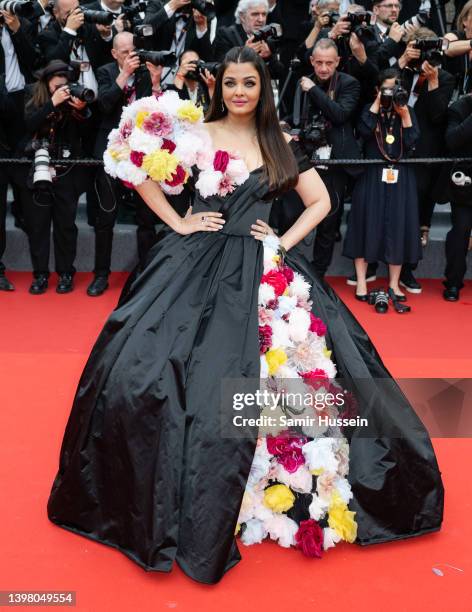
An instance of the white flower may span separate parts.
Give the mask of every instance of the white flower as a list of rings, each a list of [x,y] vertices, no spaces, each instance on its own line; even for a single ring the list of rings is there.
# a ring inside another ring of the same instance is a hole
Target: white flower
[[[199,178],[195,186],[198,190],[204,199],[205,198],[217,194],[218,192],[220,182],[224,175],[219,171],[215,171],[210,169],[200,172]]]
[[[248,545],[259,543],[267,536],[267,530],[264,525],[263,521],[256,519],[251,519],[245,523],[245,528],[241,536],[241,540],[243,544]]]
[[[278,236],[270,234],[265,237],[263,241],[264,251],[264,257],[266,254],[266,249],[274,252],[267,254],[271,257],[276,254],[280,244],[280,240]]]
[[[273,287],[267,283],[261,283],[259,287],[258,298],[258,302],[260,306],[265,306],[271,301],[275,299],[275,292]]]
[[[165,182],[161,181],[159,184],[162,190],[169,195],[177,195],[181,193],[184,189],[184,185],[182,184],[173,187],[166,184]]]
[[[274,514],[269,520],[265,521],[265,526],[269,535],[272,540],[278,541],[279,545],[283,547],[288,548],[293,545],[295,545],[295,535],[299,528],[298,524],[287,516],[283,514]]]
[[[174,140],[177,146],[173,154],[180,159],[182,164],[190,167],[196,164],[198,151],[203,145],[202,141],[192,133],[188,132],[183,134]]]
[[[135,127],[132,132],[128,140],[131,149],[137,151],[147,154],[151,153],[161,148],[162,143],[162,139],[158,136],[149,134]]]
[[[254,486],[263,478],[269,473],[271,456],[267,449],[265,441],[256,448],[256,450],[253,459],[248,479],[248,486]]]
[[[105,172],[114,178],[117,178],[117,168],[118,164],[117,163],[110,155],[108,150],[105,150],[103,157],[104,165]]]
[[[121,179],[130,183],[134,185],[138,185],[145,181],[147,177],[147,173],[142,170],[129,161],[123,161],[118,164],[117,169],[117,176]]]
[[[293,295],[305,300],[309,300],[310,290],[311,286],[299,273],[295,272],[294,277],[288,288],[289,290],[289,294]]]
[[[309,329],[311,323],[309,313],[302,308],[297,308],[293,309],[290,315],[288,324],[290,336],[295,342],[302,342],[306,339]]]
[[[325,551],[335,546],[341,539],[337,532],[329,527],[323,528],[323,539],[324,537],[323,547]]]
[[[309,442],[302,446],[302,451],[304,456],[310,470],[318,470],[322,469],[328,472],[336,472],[338,462],[335,456],[334,447],[336,440],[332,438],[321,438]]]
[[[260,378],[264,378],[262,379],[268,378],[269,374],[269,368],[264,353],[260,358]]]
[[[249,177],[249,172],[243,160],[239,158],[230,158],[227,166],[226,173],[235,184],[240,185],[246,181]]]
[[[295,472],[291,473],[286,470],[282,464],[277,463],[274,475],[277,481],[289,487],[295,491],[301,493],[311,493],[312,489],[312,481],[313,483],[312,475],[305,465],[299,466]]]
[[[297,305],[297,298],[294,296],[289,296],[281,295],[278,300],[278,304],[277,313],[281,316],[291,313]]]
[[[296,369],[291,367],[286,364],[283,364],[278,368],[277,373],[277,378],[284,379],[300,379],[302,378],[298,373]]]
[[[154,98],[157,104],[156,105],[157,109],[173,117],[176,117],[176,114],[182,103],[177,92],[170,90],[162,94],[158,99]],[[143,99],[147,101],[147,98]]]
[[[309,506],[308,510],[309,510],[310,517],[316,521],[320,520],[325,514],[329,506],[329,502],[320,498],[317,494],[314,494],[312,501]]]
[[[272,327],[272,348],[287,347],[292,345],[289,334],[289,326],[283,319],[273,320],[271,327]]]
[[[348,504],[353,497],[353,495],[350,484],[346,478],[337,478],[335,482],[335,487],[339,493],[344,502]]]

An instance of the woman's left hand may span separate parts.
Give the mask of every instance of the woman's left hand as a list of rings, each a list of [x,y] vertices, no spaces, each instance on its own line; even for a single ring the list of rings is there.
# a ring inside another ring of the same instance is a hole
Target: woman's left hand
[[[86,102],[81,100],[78,98],[71,96],[71,97],[68,102],[70,106],[77,110],[81,110],[86,106]]]
[[[216,79],[215,76],[210,73],[208,69],[205,69],[201,75],[201,77],[208,89],[209,94],[210,98],[210,100],[213,96],[216,83]]]
[[[261,220],[258,219],[256,223],[250,226],[252,229],[250,233],[254,236],[255,239],[263,241],[268,235],[275,235],[275,233],[269,225]]]

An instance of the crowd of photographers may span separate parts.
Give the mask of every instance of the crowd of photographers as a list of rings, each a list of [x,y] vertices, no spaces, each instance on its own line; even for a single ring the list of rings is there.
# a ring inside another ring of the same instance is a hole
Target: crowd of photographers
[[[404,158],[472,157],[472,1],[456,0],[454,23],[448,25],[442,0],[409,0],[402,6],[398,0],[367,0],[361,5],[342,0],[112,0],[0,0],[0,159],[29,157],[30,164],[0,163],[0,290],[14,290],[1,261],[5,248],[5,222],[8,184],[13,192],[12,210],[16,224],[27,232],[33,271],[30,294],[42,294],[48,289],[51,226],[59,294],[73,290],[77,241],[76,213],[79,197],[86,192],[88,222],[95,230],[95,272],[87,291],[90,296],[100,296],[108,287],[114,228],[122,204],[132,204],[136,222],[139,259],[142,265],[150,248],[158,239],[158,219],[137,194],[108,176],[100,165],[64,163],[60,160],[102,159],[110,130],[117,126],[123,106],[136,99],[172,89],[206,109],[211,98],[219,63],[230,48],[248,44],[264,59],[272,78],[282,125],[302,144],[326,185],[331,197],[331,212],[318,227],[313,246],[314,265],[321,278],[327,273],[340,232],[345,200],[351,201],[342,253],[353,260],[353,275],[347,282],[356,286],[356,298],[374,303],[381,313],[390,300],[398,312],[408,312],[404,290],[420,294],[421,286],[413,273],[427,246],[435,203],[451,202],[451,228],[447,236],[444,298],[455,302],[463,285],[472,224],[472,164],[465,161],[437,164],[399,164]],[[303,209],[296,193],[292,191],[274,204],[271,222],[281,233]],[[389,265],[389,292],[367,292],[367,283],[375,278],[378,261]],[[191,200],[190,190],[172,198],[172,205],[183,215]],[[373,161],[367,166],[354,163],[363,158]],[[337,164],[332,160],[351,160]]]

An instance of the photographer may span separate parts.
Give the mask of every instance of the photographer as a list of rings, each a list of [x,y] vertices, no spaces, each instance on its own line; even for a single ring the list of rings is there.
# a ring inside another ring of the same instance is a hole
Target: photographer
[[[339,14],[339,8],[340,4],[338,0],[320,0],[317,2],[314,0],[311,4],[311,27],[303,43],[299,47],[297,54],[302,61],[305,60],[307,53],[310,54],[315,44],[320,37],[323,30],[329,31],[332,18],[334,14]]]
[[[213,45],[213,54],[216,61],[222,61],[227,52],[235,46],[249,46],[263,58],[267,66],[272,79],[278,80],[284,78],[286,73],[285,67],[278,59],[276,53],[276,42],[273,37],[274,27],[267,31],[267,39],[264,30],[267,25],[267,19],[269,11],[269,3],[265,0],[240,0],[236,10],[236,23],[231,26],[218,30]],[[257,35],[262,32],[261,36]]]
[[[401,266],[405,263],[416,264],[421,258],[416,180],[414,169],[406,165],[399,166],[394,163],[414,149],[419,133],[414,111],[406,105],[408,94],[399,84],[399,72],[395,69],[387,69],[380,74],[378,94],[373,104],[364,108],[358,126],[358,132],[365,142],[364,151],[367,159],[384,159],[386,164],[368,166],[355,184],[352,195],[352,203],[342,255],[355,260],[357,280],[356,299],[368,302],[366,283],[367,264],[371,262],[384,261],[389,267],[389,296],[398,312],[406,312],[411,309],[400,302],[406,301],[406,296],[400,292],[399,281]]]
[[[6,221],[8,184],[11,179],[11,169],[10,164],[0,164],[0,291],[13,291],[14,287],[5,274],[5,267],[2,260],[6,247]],[[5,88],[0,87],[0,158],[3,159],[12,157],[11,149],[6,136],[6,126],[15,114],[15,110],[9,102]]]
[[[373,0],[373,13],[376,19],[374,27],[374,31],[376,39],[379,44],[372,58],[380,70],[390,67],[396,66],[397,60],[404,52],[405,48],[405,44],[402,40],[405,33],[404,29],[398,22],[401,5],[399,0]]]
[[[308,77],[302,77],[295,99],[292,123],[294,127],[302,127],[300,139],[308,153],[312,153],[319,159],[337,159],[360,158],[360,152],[354,134],[352,122],[354,112],[358,105],[360,93],[360,85],[356,79],[348,75],[337,71],[340,60],[336,45],[331,39],[321,39],[315,46],[311,58],[314,73]],[[340,217],[342,216],[345,190],[351,170],[345,170],[339,166],[316,166],[330,194],[331,204],[330,214],[317,226],[314,248],[314,266],[320,277],[324,276],[331,262]]]
[[[123,7],[127,2],[127,0],[95,0],[94,2],[86,3],[81,6],[82,10],[105,12],[111,13],[113,17],[113,21],[108,24],[96,24],[97,29],[105,41],[110,41],[116,34],[124,31],[128,25]]]
[[[442,60],[441,42],[432,31],[426,28],[420,28],[406,39],[407,45],[405,52],[398,61],[401,72],[402,83],[409,95],[409,106],[414,108],[420,132],[415,151],[416,157],[440,157],[444,155],[445,147],[445,135],[448,105],[452,96],[455,81],[453,76],[439,67]],[[449,178],[444,174],[448,168],[436,165],[433,173],[429,166],[419,165],[415,167],[417,184],[420,221],[420,233],[423,248],[427,244],[435,202],[448,201],[445,194],[441,200],[441,193]],[[405,264],[401,270],[400,284],[413,293],[421,293],[421,286],[411,272],[415,268]],[[419,49],[423,46],[424,50]]]
[[[450,73],[456,75],[456,97],[468,93],[472,91],[472,0],[469,0],[463,7],[457,19],[457,30],[448,33],[444,36],[450,43],[448,48],[445,52],[447,60],[444,66]]]
[[[215,82],[215,78],[206,67],[200,65],[200,61],[199,54],[189,49],[183,53],[179,60],[179,67],[174,80],[174,85],[167,88],[177,90],[181,99],[192,100],[197,106],[201,106],[206,114],[214,91]]]
[[[179,58],[184,51],[191,49],[195,50],[204,61],[212,61],[212,55],[209,22],[212,15],[211,10],[209,16],[195,8],[195,4],[201,5],[202,11],[205,11],[205,7],[213,8],[202,0],[198,2],[190,0],[171,0],[165,4],[162,0],[150,0],[145,15],[144,23],[152,25],[154,29],[154,43],[152,48],[158,50],[168,50],[174,53]],[[163,83],[172,84],[176,69],[172,70],[166,69],[163,78]]]
[[[74,262],[77,243],[77,228],[75,222],[78,199],[81,192],[80,184],[82,175],[80,168],[74,165],[50,165],[50,159],[60,159],[77,158],[82,154],[81,137],[82,127],[90,114],[84,99],[91,92],[71,83],[72,69],[60,60],[53,60],[43,69],[36,84],[29,89],[30,96],[25,105],[25,117],[27,136],[23,144],[25,153],[34,155],[34,162],[30,170],[25,170],[22,194],[26,201],[25,214],[34,278],[29,291],[33,294],[43,294],[48,287],[49,267],[50,233],[52,222],[56,272],[60,276],[56,289],[59,294],[73,291]]]
[[[457,301],[460,296],[460,291],[464,284],[464,277],[467,269],[466,262],[469,240],[472,230],[472,163],[465,163],[454,166],[451,176],[451,215],[452,227],[446,237],[446,250],[445,289],[443,295],[447,301]],[[449,107],[447,128],[445,137],[448,150],[455,156],[472,157],[472,94],[466,94]]]

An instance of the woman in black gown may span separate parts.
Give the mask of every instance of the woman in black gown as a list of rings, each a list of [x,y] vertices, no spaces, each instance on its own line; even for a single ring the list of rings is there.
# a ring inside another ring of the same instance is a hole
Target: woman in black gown
[[[219,73],[206,125],[214,147],[228,150],[235,137],[229,128],[237,126],[238,149],[245,151],[249,178],[227,195],[203,197],[197,188],[192,212],[182,220],[169,205],[157,184],[148,180],[137,188],[146,202],[173,230],[151,250],[146,267],[129,285],[98,337],[80,381],[62,444],[59,469],[48,502],[48,516],[56,525],[120,550],[146,570],[170,572],[174,561],[194,580],[214,584],[241,559],[234,533],[255,450],[257,429],[249,429],[244,437],[223,436],[220,428],[221,382],[224,378],[255,380],[262,376],[258,330],[258,293],[264,266],[262,240],[266,238],[272,195],[295,186],[307,208],[297,222],[281,238],[288,266],[309,281],[313,312],[328,324],[326,340],[344,386],[355,394],[361,416],[368,416],[374,430],[396,432],[394,436],[366,435],[354,428],[349,434],[349,479],[354,497],[349,507],[356,512],[358,544],[368,544],[403,538],[438,530],[442,522],[443,488],[437,463],[427,432],[390,376],[364,330],[332,290],[318,280],[309,263],[290,249],[326,215],[330,206],[322,183],[293,140],[287,145],[278,124],[267,71],[259,57],[246,47],[230,50]]]

